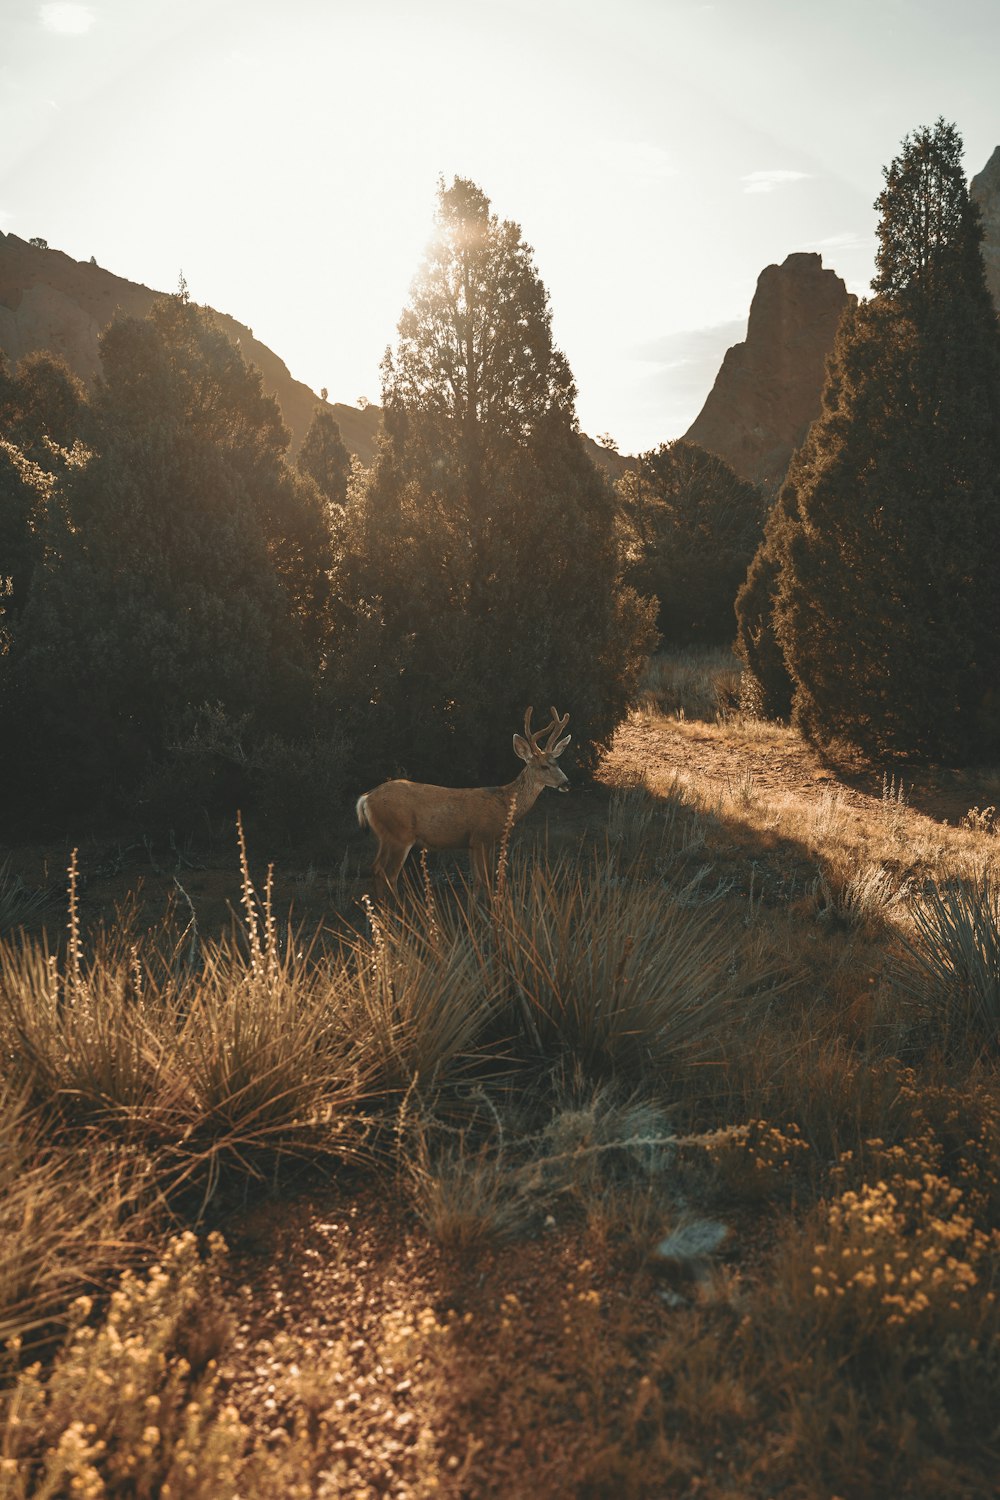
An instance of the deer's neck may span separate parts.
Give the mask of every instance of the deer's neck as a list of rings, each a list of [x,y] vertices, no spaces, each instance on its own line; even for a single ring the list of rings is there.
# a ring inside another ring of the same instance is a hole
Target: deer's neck
[[[517,822],[532,808],[544,785],[530,765],[526,765],[522,771],[514,780],[501,789],[508,807],[513,803],[513,821]]]

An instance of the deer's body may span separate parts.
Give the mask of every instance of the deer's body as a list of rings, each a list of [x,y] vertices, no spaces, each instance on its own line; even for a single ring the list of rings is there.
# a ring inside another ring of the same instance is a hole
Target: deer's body
[[[508,824],[516,823],[531,809],[545,785],[563,789],[569,783],[554,762],[569,743],[569,735],[556,746],[555,739],[569,717],[560,720],[554,709],[548,744],[542,749],[537,742],[545,730],[530,734],[530,708],[525,717],[526,738],[514,735],[514,750],[527,763],[517,779],[503,787],[451,788],[399,779],[388,781],[357,799],[356,810],[360,826],[370,828],[379,840],[373,868],[377,877],[393,890],[403,864],[414,845],[437,850],[469,848],[475,880],[484,884],[488,879],[491,855]]]

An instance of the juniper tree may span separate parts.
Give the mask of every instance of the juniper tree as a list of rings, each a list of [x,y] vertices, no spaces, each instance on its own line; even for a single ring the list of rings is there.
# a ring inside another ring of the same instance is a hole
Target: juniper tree
[[[775,604],[780,573],[776,539],[787,519],[782,500],[795,493],[784,488],[773,504],[765,525],[765,533],[750,563],[745,580],[737,592],[735,604],[736,628],[735,651],[743,663],[741,686],[741,707],[753,717],[774,720],[787,720],[791,713],[794,688],[775,630]]]
[[[351,457],[343,442],[339,425],[331,412],[323,406],[317,406],[295,462],[296,469],[313,480],[327,504],[340,508],[345,504],[351,469]]]
[[[651,639],[650,609],[622,584],[613,492],[583,451],[575,414],[575,389],[568,363],[553,341],[548,297],[517,224],[499,220],[476,184],[458,178],[439,189],[435,236],[399,324],[397,347],[383,361],[384,440],[371,474],[347,508],[336,587],[344,605],[336,661],[345,702],[357,704],[369,750],[386,770],[406,768],[426,779],[477,779],[509,771],[511,729],[520,723],[526,704],[568,703],[585,765],[624,713],[642,651]]]
[[[284,467],[286,435],[274,402],[203,311],[176,297],[158,303],[149,319],[118,318],[101,337],[104,380],[95,398],[91,457],[64,483],[59,502],[47,510],[44,557],[38,562],[13,653],[14,681],[36,744],[38,773],[80,796],[128,785],[165,755],[203,704],[258,733],[299,730],[308,701],[315,646],[310,635],[311,592],[318,572],[325,579],[327,536],[314,515],[317,493]]]
[[[738,476],[728,463],[695,444],[678,440],[641,455],[636,469],[626,472],[618,486],[625,514],[631,526],[636,554],[627,576],[641,594],[655,595],[659,605],[658,629],[670,643],[731,643],[735,629],[734,600],[761,537],[764,502],[760,488]]]
[[[961,164],[961,140],[954,126],[939,122],[904,139],[902,152],[884,172],[874,296],[846,315],[828,369],[822,412],[792,464],[767,536],[777,566],[774,629],[794,685],[794,714],[803,729],[817,739],[847,738],[874,753],[897,752],[955,759],[995,754],[1000,747],[1000,332],[984,278],[978,210],[970,200]]]

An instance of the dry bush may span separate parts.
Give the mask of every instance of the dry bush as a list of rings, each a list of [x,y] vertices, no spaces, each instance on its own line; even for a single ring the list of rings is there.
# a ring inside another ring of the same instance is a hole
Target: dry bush
[[[873,1142],[875,1176],[836,1191],[800,1224],[789,1225],[768,1279],[751,1310],[773,1364],[768,1376],[789,1401],[787,1423],[793,1454],[812,1493],[921,1493],[922,1476],[935,1472],[935,1493],[958,1496],[975,1492],[997,1438],[1000,1406],[1000,1306],[993,1286],[1000,1247],[1000,1231],[977,1224],[969,1193],[942,1172],[939,1151],[925,1135],[888,1150]]]
[[[814,886],[818,920],[870,933],[884,929],[907,900],[909,893],[909,882],[899,883],[897,878],[881,864],[870,864],[858,868],[835,889],[822,871],[817,877]]]

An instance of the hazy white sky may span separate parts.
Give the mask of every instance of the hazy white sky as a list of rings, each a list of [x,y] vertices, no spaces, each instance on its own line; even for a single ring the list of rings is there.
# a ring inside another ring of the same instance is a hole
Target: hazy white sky
[[[175,290],[182,269],[192,296],[244,321],[307,383],[338,400],[379,399],[378,370],[430,232],[438,174],[470,176],[525,233],[552,301],[556,335],[578,379],[580,423],[592,434],[610,431],[625,450],[641,450],[683,433],[702,405],[726,346],[741,337],[759,271],[794,250],[815,250],[859,293],[870,281],[880,174],[906,133],[943,115],[963,132],[969,175],[979,172],[1000,140],[1000,0],[605,0],[34,0],[3,0],[0,9],[0,226],[159,289]]]

